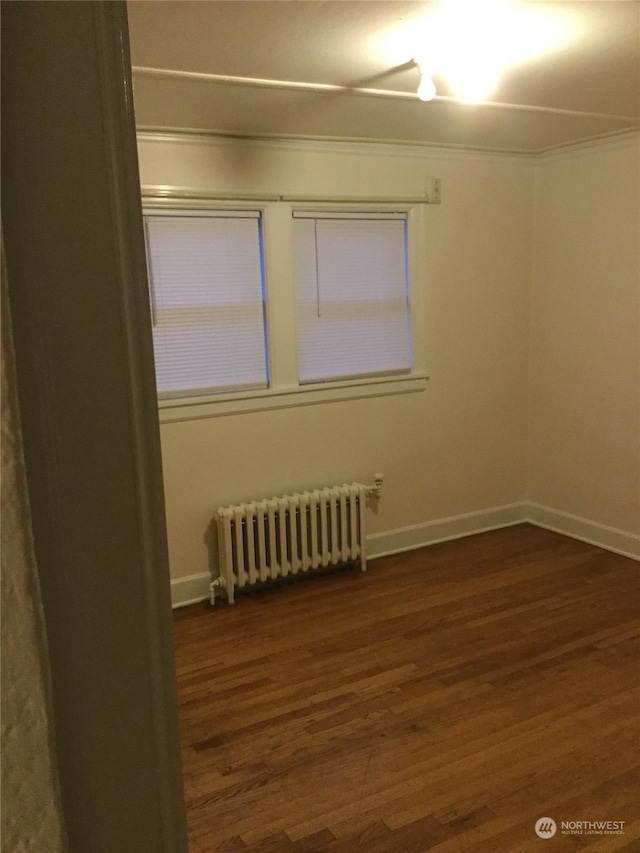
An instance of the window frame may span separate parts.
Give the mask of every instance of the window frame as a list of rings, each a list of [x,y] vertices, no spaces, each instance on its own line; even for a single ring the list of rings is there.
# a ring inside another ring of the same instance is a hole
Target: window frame
[[[217,392],[158,400],[160,422],[174,422],[240,413],[417,392],[424,390],[428,379],[426,367],[426,211],[428,203],[424,196],[398,199],[346,199],[311,196],[262,195],[177,193],[163,188],[152,192],[142,190],[142,206],[144,211],[155,209],[252,210],[261,214],[265,287],[265,331],[267,344],[269,385],[265,388]],[[307,211],[311,208],[318,211],[358,213],[400,212],[407,215],[407,251],[408,295],[413,364],[409,374],[369,376],[301,384],[298,380],[297,357],[296,300],[293,263],[293,211]]]

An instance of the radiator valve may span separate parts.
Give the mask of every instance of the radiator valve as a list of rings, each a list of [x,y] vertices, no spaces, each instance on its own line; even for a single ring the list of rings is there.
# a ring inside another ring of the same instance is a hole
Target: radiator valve
[[[215,599],[216,587],[225,588],[226,584],[224,578],[218,577],[211,582],[209,586],[209,591],[210,603],[213,607],[215,604]]]
[[[368,497],[374,497],[378,499],[381,497],[382,486],[384,477],[379,473],[374,474],[374,485],[367,487],[366,491]]]

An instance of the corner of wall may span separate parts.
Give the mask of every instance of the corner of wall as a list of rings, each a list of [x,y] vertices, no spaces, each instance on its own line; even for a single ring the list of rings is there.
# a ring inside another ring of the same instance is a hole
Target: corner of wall
[[[532,438],[532,382],[533,364],[532,360],[533,338],[533,305],[535,284],[537,277],[537,224],[539,181],[539,163],[537,157],[532,160],[531,167],[530,239],[529,246],[530,259],[529,266],[528,293],[528,314],[526,376],[526,409],[525,418],[526,428],[525,443],[526,447],[525,474],[525,481],[523,485],[523,500],[527,501],[531,499]]]

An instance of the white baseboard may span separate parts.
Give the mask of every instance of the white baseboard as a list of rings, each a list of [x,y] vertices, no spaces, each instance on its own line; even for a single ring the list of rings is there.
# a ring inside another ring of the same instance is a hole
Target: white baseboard
[[[534,503],[527,503],[523,505],[526,520],[535,525],[566,535],[570,537],[631,558],[640,561],[640,536],[577,516]]]
[[[441,542],[528,522],[538,526],[640,561],[640,536],[534,503],[523,502],[436,520],[367,536],[367,553],[369,559],[416,549]],[[209,598],[210,573],[202,573],[171,580],[172,607],[176,608],[199,602]]]
[[[176,608],[196,603],[209,598],[209,586],[211,582],[211,576],[209,572],[173,579],[171,581],[171,590],[172,608]]]
[[[414,549],[441,542],[521,523],[527,520],[524,505],[520,503],[508,505],[426,522],[381,533],[373,534],[367,537],[367,550],[368,558],[375,558]]]

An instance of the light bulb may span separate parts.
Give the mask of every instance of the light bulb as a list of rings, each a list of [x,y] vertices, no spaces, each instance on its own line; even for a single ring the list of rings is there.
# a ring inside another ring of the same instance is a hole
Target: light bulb
[[[436,88],[434,82],[428,74],[422,73],[420,83],[417,92],[419,99],[426,102],[430,101],[436,96]]]

